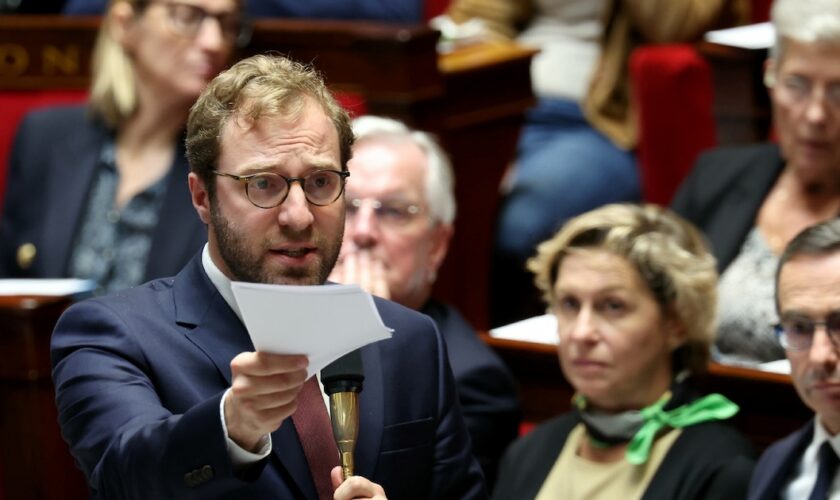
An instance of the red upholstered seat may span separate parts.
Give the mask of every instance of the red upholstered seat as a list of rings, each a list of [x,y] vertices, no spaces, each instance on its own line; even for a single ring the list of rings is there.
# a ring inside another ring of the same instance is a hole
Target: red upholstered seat
[[[668,205],[683,179],[691,169],[699,153],[716,145],[716,132],[713,114],[713,91],[711,70],[708,64],[691,45],[685,44],[667,45],[646,45],[636,49],[630,57],[630,71],[633,90],[633,98],[637,104],[640,136],[637,151],[642,182],[643,195],[646,201]]]
[[[28,111],[41,107],[52,105],[77,103],[85,100],[88,92],[84,90],[44,90],[42,91],[6,91],[0,92],[0,139],[0,210],[2,210],[2,203],[5,192],[6,176],[8,161],[14,135],[21,120]]]

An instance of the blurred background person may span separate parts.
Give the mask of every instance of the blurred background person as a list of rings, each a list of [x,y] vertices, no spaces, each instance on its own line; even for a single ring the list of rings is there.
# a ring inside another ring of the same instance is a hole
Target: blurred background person
[[[103,21],[94,50],[92,81],[88,106],[61,107],[33,112],[22,121],[10,157],[7,199],[0,223],[0,277],[74,277],[95,280],[99,292],[123,289],[153,278],[174,275],[207,240],[206,229],[191,207],[186,179],[189,172],[182,139],[189,108],[208,82],[227,65],[242,31],[239,2],[235,0],[192,0],[188,3],[138,0],[113,0]]]
[[[447,13],[456,23],[475,18],[483,20],[494,38],[515,39],[540,49],[530,69],[537,104],[528,114],[520,137],[515,164],[503,189],[505,199],[499,211],[495,245],[498,263],[494,266],[492,324],[503,324],[542,312],[537,296],[523,262],[535,253],[536,244],[550,237],[566,219],[607,203],[641,200],[641,186],[634,151],[637,141],[637,119],[630,93],[628,58],[635,47],[643,43],[663,43],[695,40],[710,28],[729,25],[748,17],[747,0],[454,0]],[[510,290],[529,291],[515,295],[529,299],[523,304]]]
[[[557,319],[559,360],[563,372],[575,391],[574,411],[547,421],[513,444],[502,458],[494,498],[631,499],[743,499],[753,464],[751,446],[741,435],[721,422],[735,414],[739,408],[718,393],[702,397],[693,387],[692,377],[705,371],[714,334],[717,275],[713,258],[707,251],[698,230],[666,209],[652,205],[612,204],[571,219],[553,238],[540,245],[537,256],[528,261],[537,285]]]
[[[781,319],[775,330],[790,362],[792,380],[803,403],[815,412],[815,416],[798,430],[768,448],[757,462],[749,488],[748,500],[805,499],[836,499],[840,494],[840,484],[837,480],[840,444],[840,400],[837,396],[840,385],[840,284],[840,220],[834,219],[808,228],[793,238],[781,255],[775,280],[778,313]]]
[[[425,0],[306,0],[247,0],[245,10],[250,17],[308,18],[382,21],[412,23],[421,23],[424,18]],[[93,15],[103,13],[107,0],[66,0],[63,12],[70,15]]]
[[[705,231],[722,272],[719,289],[720,319],[716,358],[722,362],[750,365],[785,358],[784,350],[772,334],[772,325],[778,321],[774,303],[774,277],[779,255],[787,243],[803,228],[840,215],[840,52],[840,2],[832,0],[776,0],[770,13],[778,36],[765,66],[765,82],[769,90],[778,143],[724,148],[710,152],[701,157],[675,197],[671,207]]]
[[[351,174],[346,187],[346,224],[341,254],[331,279],[343,283],[358,283],[368,291],[429,315],[434,320],[446,343],[460,401],[473,444],[473,449],[491,485],[501,452],[517,434],[520,414],[517,392],[512,376],[501,360],[477,335],[473,327],[452,307],[435,300],[431,295],[437,272],[445,257],[452,234],[456,209],[453,174],[449,159],[434,139],[427,133],[411,130],[400,122],[382,117],[364,116],[353,121],[353,130],[357,137],[348,167]]]

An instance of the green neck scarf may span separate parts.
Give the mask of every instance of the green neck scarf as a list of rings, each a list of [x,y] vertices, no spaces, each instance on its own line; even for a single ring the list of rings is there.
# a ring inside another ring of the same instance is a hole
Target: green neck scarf
[[[625,456],[628,462],[635,465],[642,464],[648,460],[653,442],[660,431],[667,427],[679,429],[707,421],[728,419],[739,411],[739,407],[721,394],[711,394],[669,410],[663,409],[671,399],[669,391],[655,403],[638,411],[631,411],[613,415],[597,414],[587,409],[585,399],[582,395],[576,395],[574,401],[583,422],[587,429],[590,440],[595,446],[602,447],[629,441]],[[625,438],[609,431],[623,427]],[[626,431],[632,429],[631,434]]]

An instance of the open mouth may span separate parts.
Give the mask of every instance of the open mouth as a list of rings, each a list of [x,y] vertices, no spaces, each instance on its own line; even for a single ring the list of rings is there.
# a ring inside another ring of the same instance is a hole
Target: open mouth
[[[274,250],[274,252],[287,256],[295,258],[302,257],[306,255],[315,251],[315,249],[306,247],[305,248],[289,249],[284,249]]]

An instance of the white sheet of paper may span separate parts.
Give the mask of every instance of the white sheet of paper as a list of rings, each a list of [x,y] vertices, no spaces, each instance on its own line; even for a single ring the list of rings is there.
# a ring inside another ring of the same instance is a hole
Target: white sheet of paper
[[[783,359],[779,360],[763,363],[758,366],[760,370],[791,375],[791,367],[790,363],[788,359]]]
[[[553,345],[556,345],[558,342],[556,317],[552,314],[544,314],[546,315],[537,316],[499,327],[490,330],[489,333],[492,337]]]
[[[712,43],[749,49],[766,49],[771,47],[775,42],[775,29],[771,23],[766,22],[726,29],[709,31],[704,36],[705,40]]]
[[[257,350],[275,353],[306,354],[309,358],[308,374],[311,376],[342,355],[370,343],[390,338],[392,330],[385,326],[374,304],[372,297],[356,285],[293,286],[232,282],[232,289],[246,327]]]
[[[95,284],[91,280],[78,279],[0,279],[0,296],[24,295],[39,296],[58,296],[71,295],[81,299],[94,289]]]

